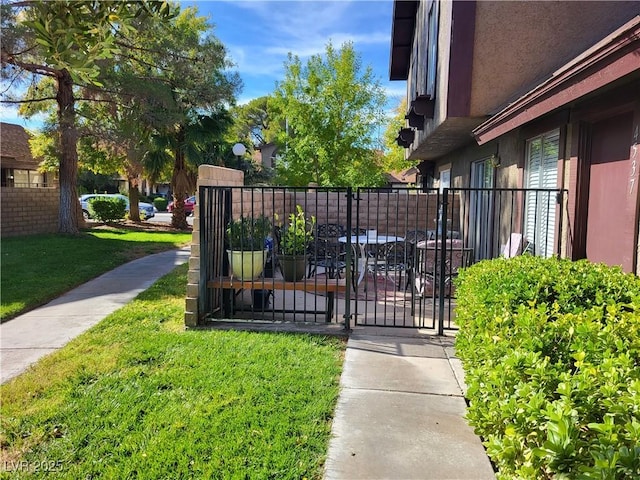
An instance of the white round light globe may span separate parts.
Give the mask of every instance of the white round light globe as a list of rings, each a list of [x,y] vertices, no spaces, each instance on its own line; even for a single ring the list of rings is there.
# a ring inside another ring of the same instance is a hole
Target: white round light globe
[[[232,150],[234,155],[239,156],[243,156],[246,152],[246,147],[241,143],[237,143],[233,146]]]

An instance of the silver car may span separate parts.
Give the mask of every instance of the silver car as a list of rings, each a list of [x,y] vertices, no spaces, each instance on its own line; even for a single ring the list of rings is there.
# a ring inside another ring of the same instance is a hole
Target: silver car
[[[91,199],[98,197],[115,198],[120,198],[124,200],[126,204],[126,212],[129,213],[129,205],[130,205],[128,197],[120,194],[85,194],[78,197],[82,207],[83,216],[86,219],[92,218],[90,216],[88,205]],[[151,204],[143,202],[139,202],[139,210],[144,219],[148,219],[155,216],[155,207]]]

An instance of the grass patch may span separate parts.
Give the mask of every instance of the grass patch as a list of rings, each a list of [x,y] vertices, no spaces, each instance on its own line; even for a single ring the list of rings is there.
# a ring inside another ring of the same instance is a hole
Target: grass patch
[[[343,340],[310,335],[221,331],[183,331],[183,318],[187,265],[183,265],[156,283],[150,289],[57,352],[45,358],[27,372],[0,387],[3,466],[20,465],[33,467],[29,478],[126,478],[147,479],[170,478],[250,478],[307,479],[321,478],[338,391],[344,345]],[[25,478],[25,471],[2,474],[8,478]],[[55,471],[36,471],[34,466],[51,465]]]
[[[79,235],[41,235],[7,238],[2,240],[0,320],[4,321],[47,302],[65,292],[115,267],[137,258],[188,244],[191,238],[191,233],[155,232],[148,232],[114,228],[106,229],[91,229]]]

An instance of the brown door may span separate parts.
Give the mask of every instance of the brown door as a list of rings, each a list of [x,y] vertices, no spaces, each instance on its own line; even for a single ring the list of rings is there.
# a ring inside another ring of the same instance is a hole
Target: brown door
[[[636,203],[638,188],[637,180],[630,157],[632,141],[633,112],[628,112],[593,124],[591,141],[586,244],[586,256],[590,261],[622,266],[625,271],[632,272],[634,268],[635,222]]]

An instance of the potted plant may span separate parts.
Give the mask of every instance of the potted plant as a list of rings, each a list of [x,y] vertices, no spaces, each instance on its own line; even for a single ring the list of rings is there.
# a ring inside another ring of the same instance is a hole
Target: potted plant
[[[307,248],[309,244],[313,239],[313,232],[315,225],[315,217],[306,218],[303,210],[300,205],[296,205],[296,212],[289,215],[289,224],[282,230],[279,242],[279,259],[282,272],[285,281],[298,281],[304,278],[307,265]]]
[[[229,223],[226,230],[229,249],[227,250],[230,268],[230,275],[241,280],[252,280],[258,278],[263,271],[268,250],[265,244],[267,238],[271,232],[272,226],[270,220],[263,215],[258,217],[242,217]]]

